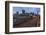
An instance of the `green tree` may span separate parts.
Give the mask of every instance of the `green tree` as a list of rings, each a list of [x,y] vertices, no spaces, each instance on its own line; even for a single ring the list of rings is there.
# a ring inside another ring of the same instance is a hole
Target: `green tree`
[[[22,14],[25,14],[25,10],[22,10]]]

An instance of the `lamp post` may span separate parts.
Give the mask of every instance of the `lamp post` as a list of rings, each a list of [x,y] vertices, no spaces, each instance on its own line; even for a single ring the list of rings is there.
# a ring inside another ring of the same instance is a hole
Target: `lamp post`
[[[39,15],[38,17],[40,10],[38,8],[37,13],[37,26],[39,26]]]

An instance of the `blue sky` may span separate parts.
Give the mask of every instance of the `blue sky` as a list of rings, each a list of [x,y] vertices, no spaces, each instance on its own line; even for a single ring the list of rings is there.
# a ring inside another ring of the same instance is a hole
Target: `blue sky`
[[[19,14],[22,13],[22,9],[26,10],[25,11],[25,13],[35,12],[33,13],[37,14],[38,11],[40,14],[40,8],[32,7],[13,7],[13,14],[15,14],[18,10]]]

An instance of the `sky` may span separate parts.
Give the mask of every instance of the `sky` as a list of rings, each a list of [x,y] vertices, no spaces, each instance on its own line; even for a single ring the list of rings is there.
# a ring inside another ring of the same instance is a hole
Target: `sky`
[[[22,9],[26,10],[25,11],[25,13],[26,13],[34,12],[36,15],[38,11],[40,14],[40,8],[32,7],[13,7],[13,14],[16,14],[14,13],[19,12],[19,14],[22,13]]]

